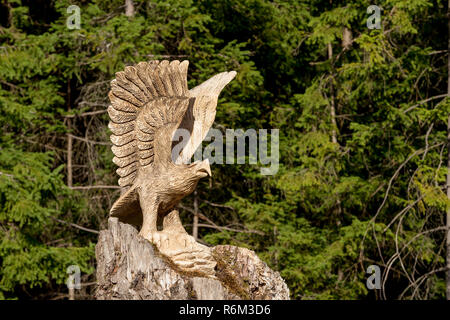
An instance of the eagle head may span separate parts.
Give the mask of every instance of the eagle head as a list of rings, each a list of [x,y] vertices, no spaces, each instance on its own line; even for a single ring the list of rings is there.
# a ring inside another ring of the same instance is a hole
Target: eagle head
[[[209,161],[207,158],[206,160],[193,162],[195,163],[181,165],[180,171],[184,178],[184,180],[181,187],[185,190],[183,190],[186,195],[194,191],[197,184],[200,179],[211,175],[211,171]]]
[[[208,175],[211,176],[211,172],[209,160],[208,159],[201,161],[197,161],[193,163],[188,165],[188,167],[191,172],[197,179],[198,180],[201,178],[208,176]]]

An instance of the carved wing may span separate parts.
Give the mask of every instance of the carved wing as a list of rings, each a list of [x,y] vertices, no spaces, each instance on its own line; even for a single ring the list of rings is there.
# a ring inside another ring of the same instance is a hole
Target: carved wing
[[[170,161],[171,146],[167,142],[182,120],[189,103],[187,80],[187,73],[188,61],[181,62],[177,61],[152,61],[150,62],[142,62],[134,66],[126,67],[124,71],[116,73],[116,78],[111,83],[111,90],[108,94],[112,104],[107,108],[110,118],[109,128],[113,132],[110,138],[113,144],[112,149],[115,156],[112,161],[119,167],[116,171],[120,177],[119,186],[124,187],[133,185],[140,168],[153,165],[155,161]]]
[[[235,71],[225,72],[216,75],[189,91],[188,94],[190,97],[195,98],[194,103],[189,106],[185,114],[182,122],[179,128],[184,128],[190,132],[190,137],[180,153],[176,161],[177,164],[190,162],[189,161],[196,150],[206,136],[214,121],[216,113],[216,109],[219,95],[222,90],[236,75]]]

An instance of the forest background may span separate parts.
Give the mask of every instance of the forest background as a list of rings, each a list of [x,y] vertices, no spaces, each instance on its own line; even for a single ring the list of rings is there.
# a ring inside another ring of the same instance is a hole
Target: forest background
[[[214,129],[280,129],[280,168],[274,176],[261,176],[259,164],[212,165],[213,177],[200,182],[196,193],[183,200],[180,211],[187,230],[209,245],[228,244],[251,248],[286,280],[293,299],[445,299],[446,284],[446,213],[449,202],[446,195],[447,156],[447,122],[450,106],[447,96],[447,2],[436,0],[381,0],[377,1],[287,0],[168,0],[96,0],[92,1],[0,0],[0,299],[67,299],[67,267],[78,264],[82,273],[82,289],[76,291],[75,299],[92,299],[95,286],[95,246],[99,230],[106,228],[109,208],[120,194],[110,148],[107,109],[110,82],[125,66],[152,59],[190,60],[188,81],[191,88],[217,73],[235,69],[238,74],[220,96]],[[382,273],[381,290],[369,290],[366,286],[369,265],[378,265]],[[368,7],[373,4],[382,8],[380,29],[368,29]],[[80,28],[68,29],[69,5],[80,7]]]

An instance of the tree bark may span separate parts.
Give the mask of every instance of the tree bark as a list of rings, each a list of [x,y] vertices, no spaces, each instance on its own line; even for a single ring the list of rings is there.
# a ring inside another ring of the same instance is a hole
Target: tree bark
[[[67,130],[68,128],[67,138],[67,184],[70,189],[73,185],[73,171],[72,160],[73,138],[70,131],[71,131],[71,119],[67,119]],[[67,109],[70,113],[71,109],[71,95],[70,80],[68,81],[67,92]]]
[[[352,34],[351,30],[345,27],[343,29],[342,46],[345,50],[348,50],[350,47],[352,43]]]
[[[73,169],[72,160],[73,154],[72,156],[73,150],[73,138],[71,134],[71,119],[67,119],[67,130],[68,128],[67,141],[67,186],[72,189],[73,183]],[[70,79],[68,80],[67,93],[67,107],[68,111],[71,111],[71,94]],[[74,288],[68,288],[69,300],[75,300],[75,295]]]
[[[72,163],[73,151],[73,139],[72,137],[69,133],[67,136],[68,141],[67,144],[67,184],[69,188],[73,188],[73,167]],[[72,130],[71,129],[70,119],[68,125],[68,130]]]
[[[195,190],[194,193],[194,209],[193,226],[192,235],[196,241],[198,238],[198,227],[199,221],[198,202],[198,197],[197,190]]]
[[[334,98],[334,89],[332,80],[331,78],[330,87],[330,108],[332,128],[332,141],[333,143],[337,143],[337,135],[336,130],[337,126],[336,121],[336,114]],[[328,45],[328,57],[331,63],[332,63],[333,53],[332,45],[330,42]]]
[[[126,10],[125,11],[125,15],[129,17],[133,17],[134,15],[134,5],[132,0],[126,0],[125,2],[125,6]]]
[[[169,260],[160,254],[156,248],[151,243],[140,236],[135,228],[127,224],[120,223],[117,218],[110,218],[108,230],[101,230],[96,248],[97,266],[97,281],[96,298],[101,300],[108,299],[139,300],[147,299],[152,300],[186,299],[203,300],[215,299],[219,300],[242,299],[288,300],[289,296],[288,287],[278,273],[270,269],[265,263],[261,261],[253,251],[243,248],[225,245],[212,248],[214,258],[217,262],[216,273],[215,277],[204,277],[179,271]]]

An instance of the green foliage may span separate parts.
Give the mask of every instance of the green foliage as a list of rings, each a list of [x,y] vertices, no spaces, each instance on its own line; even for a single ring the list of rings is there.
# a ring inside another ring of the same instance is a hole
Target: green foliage
[[[213,180],[200,182],[198,192],[200,210],[210,228],[200,228],[201,239],[210,244],[226,243],[249,247],[287,280],[293,299],[380,299],[380,294],[366,289],[366,268],[373,263],[381,266],[387,277],[387,287],[381,292],[389,298],[442,298],[444,294],[444,274],[437,272],[425,277],[416,291],[409,281],[443,267],[444,255],[442,248],[445,211],[449,204],[445,194],[446,124],[450,108],[449,100],[441,98],[447,89],[446,56],[441,52],[447,48],[445,6],[442,1],[420,0],[384,0],[377,3],[382,9],[382,30],[370,30],[366,27],[367,1],[283,0],[134,1],[135,16],[125,17],[124,0],[67,1],[10,1],[0,3],[6,22],[0,22],[0,196],[0,298],[30,297],[48,292],[47,298],[65,290],[66,266],[77,263],[85,275],[92,278],[94,235],[74,228],[73,224],[97,230],[106,227],[107,212],[119,193],[113,189],[71,190],[66,187],[68,134],[75,136],[73,152],[73,185],[117,185],[108,143],[107,116],[103,113],[108,103],[109,81],[126,66],[148,59],[186,59],[190,61],[188,83],[193,87],[219,71],[236,70],[238,74],[220,96],[215,128],[276,128],[280,130],[280,168],[275,176],[262,176],[257,165],[213,165]],[[81,8],[81,30],[68,30],[66,9],[72,3]],[[180,210],[189,231],[192,219],[190,210]],[[344,27],[351,32],[350,45],[343,46]],[[182,203],[189,209],[193,200],[192,195]]]
[[[92,273],[93,245],[62,247],[56,247],[47,245],[59,237],[63,236],[64,230],[58,230],[52,218],[56,218],[71,205],[65,198],[70,197],[70,193],[63,183],[61,173],[62,165],[55,169],[50,169],[51,153],[42,153],[24,152],[12,146],[0,150],[0,161],[2,165],[0,179],[0,202],[1,206],[0,219],[1,223],[0,236],[0,254],[1,260],[0,279],[0,292],[7,297],[19,286],[24,285],[31,288],[46,286],[51,280],[58,284],[64,284],[67,277],[66,268],[71,265],[79,265],[83,272]]]

